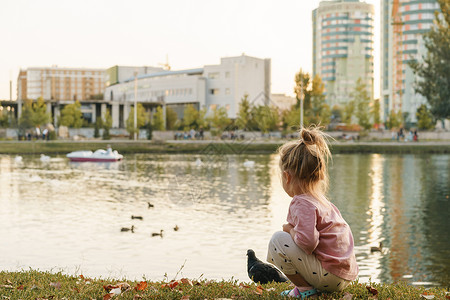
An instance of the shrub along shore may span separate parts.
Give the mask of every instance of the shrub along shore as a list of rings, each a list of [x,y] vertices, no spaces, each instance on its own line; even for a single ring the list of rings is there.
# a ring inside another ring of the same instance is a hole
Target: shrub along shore
[[[287,299],[279,294],[284,290],[292,288],[289,283],[272,283],[261,285],[230,280],[215,281],[198,278],[194,280],[184,278],[155,282],[149,281],[144,278],[140,281],[88,278],[81,275],[75,276],[32,270],[16,272],[0,271],[0,294],[3,299],[21,299],[25,300],[38,299],[141,299],[234,299]],[[433,287],[428,289],[423,287],[408,285],[403,282],[392,284],[359,283],[354,282],[342,292],[328,293],[321,294],[317,299],[437,299],[450,299],[448,288],[440,287]]]
[[[270,154],[275,152],[279,146],[285,142],[280,140],[263,142],[249,141],[174,141],[160,142],[142,141],[120,140],[110,140],[106,141],[102,140],[66,141],[65,140],[47,141],[37,140],[39,141],[0,141],[0,154],[32,154],[64,155],[70,152],[78,150],[88,150],[105,149],[107,145],[111,145],[112,148],[122,154],[146,153],[165,154],[240,154]],[[407,143],[403,142],[334,142],[330,144],[330,148],[333,154],[342,153],[381,153],[404,154],[418,154],[433,153],[446,154],[450,153],[450,142],[423,142],[415,143],[411,142]]]

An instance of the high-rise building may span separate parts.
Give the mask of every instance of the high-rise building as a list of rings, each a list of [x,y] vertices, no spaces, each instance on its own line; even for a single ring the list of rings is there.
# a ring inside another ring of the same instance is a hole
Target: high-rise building
[[[382,117],[386,121],[390,112],[391,111],[404,113],[406,123],[416,123],[416,112],[418,107],[426,101],[424,97],[415,93],[414,88],[415,76],[408,64],[412,60],[420,59],[426,52],[423,41],[422,35],[428,31],[433,26],[434,12],[440,8],[436,0],[381,0],[381,80],[380,84],[381,92]]]
[[[357,0],[338,0],[334,1],[322,1],[312,13],[313,31],[313,77],[317,74],[321,77],[325,84],[327,102],[332,107],[336,105],[343,106],[351,99],[357,80],[361,78],[369,94],[373,99],[373,82],[374,78],[373,55],[373,35],[374,9],[373,5]]]

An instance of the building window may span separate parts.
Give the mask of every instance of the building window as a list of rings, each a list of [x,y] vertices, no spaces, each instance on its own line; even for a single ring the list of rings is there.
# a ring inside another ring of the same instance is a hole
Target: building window
[[[226,104],[226,106],[225,107],[228,112],[230,108],[230,104]]]
[[[225,89],[225,94],[228,95],[230,94],[230,89],[228,88]]]
[[[217,88],[213,88],[215,89],[210,89],[210,94],[213,95],[218,95],[219,93],[219,89]]]
[[[212,79],[216,79],[219,78],[219,74],[221,73],[218,72],[212,72],[214,73],[209,73],[208,76],[208,78]]]
[[[210,105],[209,109],[210,107],[210,111],[211,109],[212,111],[216,110],[217,106],[217,104],[214,104]]]
[[[225,72],[225,78],[230,78],[230,72]]]

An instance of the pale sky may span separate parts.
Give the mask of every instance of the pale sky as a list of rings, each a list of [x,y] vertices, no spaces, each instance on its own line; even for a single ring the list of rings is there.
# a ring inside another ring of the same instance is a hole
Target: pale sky
[[[17,98],[16,85],[20,68],[53,66],[107,68],[114,65],[155,66],[166,61],[166,54],[173,70],[201,67],[208,64],[220,64],[220,57],[245,55],[272,59],[272,93],[292,94],[295,73],[301,68],[312,73],[312,33],[311,14],[313,9],[317,8],[320,0],[175,0],[26,0],[0,0],[0,99],[9,99],[9,80],[13,80],[13,99]],[[375,97],[379,97],[379,23],[379,0],[365,0],[375,6]]]

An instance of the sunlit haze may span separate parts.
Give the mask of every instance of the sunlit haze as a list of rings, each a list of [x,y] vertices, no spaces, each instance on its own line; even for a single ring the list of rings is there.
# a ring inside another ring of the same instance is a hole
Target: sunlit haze
[[[311,12],[318,6],[320,1],[291,0],[275,1],[264,0],[226,1],[196,0],[192,1],[176,0],[155,1],[137,0],[132,1],[102,0],[90,1],[84,0],[72,1],[43,0],[39,1],[15,0],[3,0],[0,5],[0,33],[1,38],[0,59],[0,99],[9,99],[9,80],[13,81],[13,100],[17,97],[16,86],[19,69],[40,66],[106,68],[116,65],[156,66],[160,63],[165,63],[167,54],[172,70],[194,68],[209,64],[218,64],[221,57],[245,55],[272,59],[272,93],[292,94],[294,75],[300,68],[312,72],[312,35]],[[374,87],[375,97],[379,97],[379,1],[365,1],[375,5],[375,83]]]

